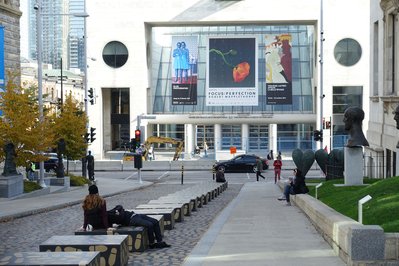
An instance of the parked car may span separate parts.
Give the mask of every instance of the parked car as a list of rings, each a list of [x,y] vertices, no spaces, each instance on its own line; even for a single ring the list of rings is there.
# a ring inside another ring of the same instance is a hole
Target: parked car
[[[55,172],[58,166],[58,158],[56,153],[46,153],[43,155],[49,158],[45,161],[44,162],[44,168],[46,172],[54,171]],[[36,169],[40,169],[40,164],[39,162],[35,162],[35,165]]]
[[[213,165],[213,169],[214,171],[221,170],[225,172],[256,172],[257,166],[256,162],[257,158],[261,159],[263,163],[263,170],[267,170],[269,166],[268,165],[268,160],[260,157],[256,155],[252,155],[244,154],[242,155],[238,155],[231,159],[227,161],[222,161],[217,163]]]

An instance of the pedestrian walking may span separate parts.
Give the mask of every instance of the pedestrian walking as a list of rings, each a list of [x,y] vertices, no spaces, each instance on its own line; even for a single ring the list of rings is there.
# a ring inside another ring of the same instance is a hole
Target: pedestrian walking
[[[281,158],[279,155],[276,160],[273,162],[274,170],[274,175],[275,183],[276,185],[277,181],[280,181],[281,173],[282,163]]]
[[[259,176],[263,178],[264,180],[265,178],[261,173],[263,169],[263,164],[261,159],[259,158],[257,158],[256,163],[257,168],[256,171],[256,178],[258,183],[259,179]]]

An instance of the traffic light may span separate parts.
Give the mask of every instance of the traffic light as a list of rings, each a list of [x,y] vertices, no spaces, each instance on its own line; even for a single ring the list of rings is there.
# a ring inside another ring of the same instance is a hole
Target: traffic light
[[[92,127],[90,129],[90,142],[93,143],[93,142],[96,138],[93,137],[97,134],[93,131],[95,131],[97,129]]]
[[[88,96],[90,100],[91,105],[95,104],[94,103],[94,92],[93,88],[90,88],[88,91]]]
[[[141,143],[141,132],[138,128],[136,131],[135,129],[135,137],[136,147],[139,147]]]
[[[314,140],[317,141],[322,141],[323,139],[323,135],[322,131],[316,130],[314,130]]]
[[[89,133],[85,133],[85,135],[83,136],[86,143],[88,143],[90,139],[89,136],[91,135]]]

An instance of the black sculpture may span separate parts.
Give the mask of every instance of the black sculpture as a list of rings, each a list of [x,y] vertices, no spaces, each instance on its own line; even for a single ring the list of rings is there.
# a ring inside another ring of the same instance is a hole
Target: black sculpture
[[[10,142],[6,144],[3,149],[5,153],[5,158],[4,169],[2,174],[3,176],[7,176],[18,175],[18,173],[16,170],[16,163],[15,165],[14,159],[16,155],[15,151],[15,147],[13,143]]]
[[[346,109],[344,113],[344,117],[343,121],[345,125],[345,131],[346,129],[349,133],[349,138],[346,147],[350,147],[369,146],[369,144],[364,135],[362,129],[362,122],[364,118],[365,114],[363,110],[361,108],[357,107],[350,107]]]

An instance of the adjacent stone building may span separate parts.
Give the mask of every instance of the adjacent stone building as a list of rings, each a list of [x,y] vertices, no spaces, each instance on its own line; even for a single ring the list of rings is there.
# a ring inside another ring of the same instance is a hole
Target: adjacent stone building
[[[5,61],[4,63],[6,76],[7,74],[7,70],[14,72],[19,73],[20,69],[20,18],[22,14],[20,10],[20,0],[0,0],[0,27],[4,27],[4,52],[4,56]]]
[[[397,144],[399,140],[399,132],[396,126],[393,112],[399,104],[399,21],[399,0],[372,0],[371,5],[371,34],[370,80],[370,109],[367,136],[370,146],[365,151],[366,168],[365,175],[371,177],[384,178],[398,175],[397,154]]]

